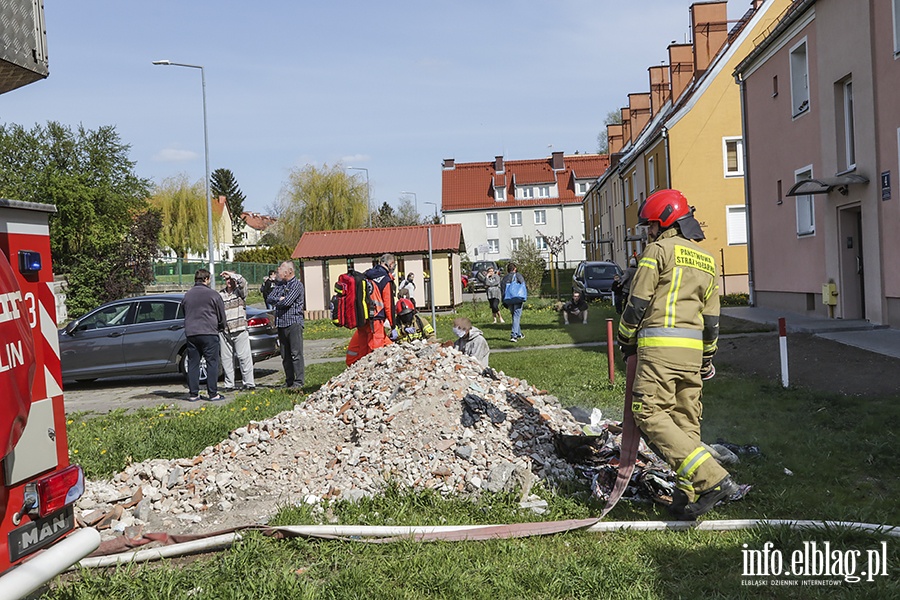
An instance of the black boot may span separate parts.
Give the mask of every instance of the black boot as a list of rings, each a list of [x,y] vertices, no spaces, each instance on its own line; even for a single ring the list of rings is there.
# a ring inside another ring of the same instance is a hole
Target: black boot
[[[693,521],[713,508],[717,502],[728,498],[739,491],[739,486],[732,480],[730,476],[726,476],[721,481],[711,488],[701,493],[695,502],[686,505],[683,512],[683,519]]]
[[[676,488],[673,492],[672,497],[672,501],[668,508],[669,511],[673,517],[679,520],[685,520],[685,510],[689,503],[688,495],[683,490]]]

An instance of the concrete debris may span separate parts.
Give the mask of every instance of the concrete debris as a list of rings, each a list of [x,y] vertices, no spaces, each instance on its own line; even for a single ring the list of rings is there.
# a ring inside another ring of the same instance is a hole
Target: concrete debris
[[[144,529],[165,528],[174,533],[190,533],[252,523],[246,517],[274,514],[279,506],[305,503],[313,505],[332,499],[357,500],[380,493],[392,482],[404,488],[477,498],[482,492],[520,492],[530,510],[544,508],[529,494],[536,479],[552,484],[577,478],[576,469],[554,451],[555,434],[579,435],[581,426],[556,399],[522,381],[496,372],[485,378],[481,364],[455,350],[419,341],[404,345],[392,345],[373,352],[333,379],[299,405],[268,420],[251,422],[192,459],[155,459],[132,465],[108,480],[87,482],[85,493],[77,506],[80,521],[120,527],[149,525]],[[481,418],[465,428],[462,423],[466,397],[476,395],[498,411],[494,418]]]

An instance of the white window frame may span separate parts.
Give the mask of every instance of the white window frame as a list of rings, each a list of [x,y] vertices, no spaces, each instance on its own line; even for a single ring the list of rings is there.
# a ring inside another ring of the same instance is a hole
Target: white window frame
[[[520,248],[523,238],[521,237],[512,237],[510,243],[510,247],[512,251],[516,251]]]
[[[651,193],[656,189],[655,156],[649,156],[647,160],[647,176],[648,188]]]
[[[538,198],[550,198],[550,185],[542,185],[538,187]]]
[[[814,195],[808,193],[807,195],[795,196],[797,233],[798,238],[803,237],[815,236],[815,216]],[[801,169],[795,170],[795,182],[805,179],[813,177],[813,169],[811,164]]]
[[[510,211],[510,227],[518,227],[522,226],[522,211]]]
[[[523,186],[519,188],[519,190],[521,199],[534,199],[534,190],[533,186]]]
[[[893,26],[893,44],[894,57],[895,59],[900,58],[900,0],[892,0]]]
[[[747,239],[746,210],[746,205],[742,204],[738,205],[726,205],[726,218],[727,238],[729,246],[738,245],[747,245]]]
[[[494,193],[495,201],[502,202],[506,201],[506,191],[504,187],[494,187]]]
[[[549,246],[545,237],[544,236],[536,235],[535,238],[535,244],[538,250],[542,252],[549,252]]]
[[[805,37],[792,47],[789,52],[789,58],[791,78],[791,110],[792,118],[796,118],[809,112],[811,105],[811,97],[809,81],[809,62],[807,38]],[[803,61],[802,66],[799,60],[799,57],[795,58],[795,55],[802,46],[803,50]],[[806,104],[804,108],[799,108],[805,100]]]
[[[498,218],[498,213],[494,212],[489,212],[485,214],[486,218],[486,228],[497,228],[499,219]]]
[[[488,254],[500,254],[500,243],[499,239],[487,239],[488,247]]]
[[[728,136],[722,138],[723,150],[723,165],[724,177],[728,178],[735,177],[742,177],[744,174],[743,147],[743,141],[741,136]],[[736,155],[736,169],[732,171],[729,170],[728,157],[728,148],[730,143],[734,143]]]
[[[534,225],[547,225],[546,216],[546,209],[535,209],[534,212]]]
[[[576,195],[582,196],[586,194],[589,187],[589,182],[576,182]]]
[[[850,171],[856,168],[855,128],[852,78],[848,78],[842,85],[843,126],[844,134],[844,154],[845,170]]]

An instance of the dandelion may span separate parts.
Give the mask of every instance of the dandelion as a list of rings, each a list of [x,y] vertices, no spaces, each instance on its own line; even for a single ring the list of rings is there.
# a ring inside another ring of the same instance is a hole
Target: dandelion
[[[102,449],[100,453],[101,455],[106,454],[107,450],[106,449]]]
[[[73,454],[78,454],[79,450],[78,452],[78,449],[74,449],[73,452]]]
[[[70,425],[74,423],[74,420],[71,419],[67,421],[67,425],[68,424]]]

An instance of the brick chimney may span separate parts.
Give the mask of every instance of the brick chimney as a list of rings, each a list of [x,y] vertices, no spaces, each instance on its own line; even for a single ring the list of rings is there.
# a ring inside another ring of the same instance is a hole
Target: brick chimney
[[[629,110],[631,117],[631,123],[632,141],[634,142],[649,122],[651,117],[651,99],[649,93],[633,93],[628,95],[629,103]]]
[[[694,69],[698,76],[705,72],[716,55],[727,40],[728,34],[727,11],[727,1],[695,3],[690,6],[692,36],[694,48]]]
[[[551,153],[551,168],[555,171],[560,171],[565,169],[564,160],[564,153],[561,151],[556,151]]]
[[[624,145],[623,124],[609,124],[607,127],[608,153],[611,155],[615,153],[620,152]]]
[[[502,155],[495,157],[494,168],[495,172],[502,173],[504,170],[504,160]]]
[[[620,109],[622,121],[623,144],[626,144],[632,140],[632,134],[630,110],[627,106]]]
[[[670,69],[669,65],[660,65],[649,68],[650,92],[651,119],[658,114],[662,106],[670,99],[671,95]]]
[[[455,169],[455,159],[451,158],[447,158],[449,159],[444,159],[442,163],[442,168],[445,170],[451,170]]]
[[[673,43],[668,46],[669,59],[671,76],[671,96],[673,101],[677,101],[685,90],[690,84],[693,78],[694,70],[693,47],[689,44],[677,44]]]

